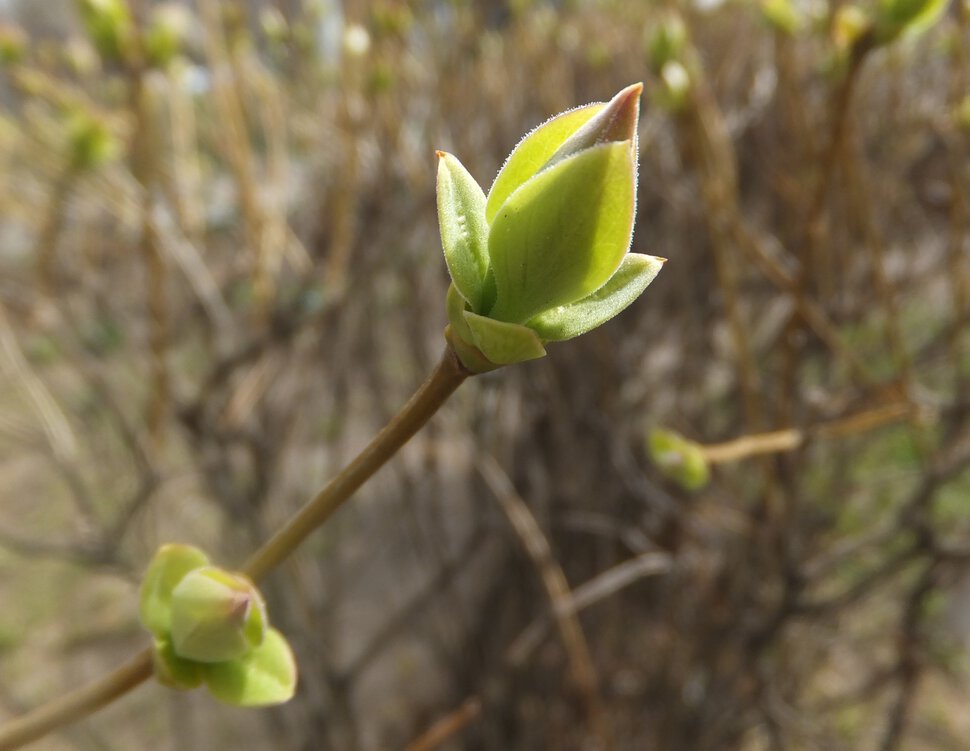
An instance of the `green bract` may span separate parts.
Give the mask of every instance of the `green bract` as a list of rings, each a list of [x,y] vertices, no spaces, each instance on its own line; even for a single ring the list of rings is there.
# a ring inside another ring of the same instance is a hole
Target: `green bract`
[[[191,689],[205,682],[214,696],[227,703],[243,706],[276,704],[287,700],[293,695],[296,684],[296,668],[292,653],[284,637],[269,626],[263,598],[256,587],[246,576],[211,566],[205,554],[193,547],[184,545],[164,545],[156,554],[147,571],[140,590],[140,613],[142,621],[155,637],[153,657],[156,677],[162,684],[181,689]]]
[[[526,136],[509,156],[487,196],[455,156],[440,151],[437,188],[439,223],[447,265],[453,281],[448,298],[448,339],[467,368],[479,372],[545,355],[544,343],[572,338],[604,323],[632,303],[658,273],[663,260],[649,256],[628,253],[633,231],[637,175],[636,152],[640,83],[620,91],[609,103],[588,105],[556,116]]]

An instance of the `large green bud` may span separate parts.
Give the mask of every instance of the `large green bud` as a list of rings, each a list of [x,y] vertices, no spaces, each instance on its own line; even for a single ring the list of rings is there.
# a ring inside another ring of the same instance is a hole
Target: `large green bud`
[[[662,259],[629,253],[635,213],[637,170],[637,129],[641,83],[623,89],[609,102],[588,105],[556,116],[526,136],[509,156],[487,196],[455,156],[440,151],[437,190],[440,229],[446,260],[453,282],[448,298],[449,328],[446,335],[467,368],[477,372],[545,355],[544,343],[570,339],[603,324],[633,302],[660,270]]]

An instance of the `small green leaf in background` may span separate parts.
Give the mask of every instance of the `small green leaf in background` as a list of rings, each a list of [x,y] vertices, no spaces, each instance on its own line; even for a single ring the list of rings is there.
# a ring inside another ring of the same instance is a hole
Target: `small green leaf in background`
[[[600,289],[578,302],[545,311],[529,321],[527,325],[536,332],[543,341],[564,341],[585,333],[608,321],[634,302],[658,274],[664,263],[664,259],[642,254],[628,253],[614,275]]]
[[[297,668],[293,654],[285,638],[276,629],[269,629],[262,644],[243,657],[229,661],[205,666],[205,682],[213,696],[226,703],[238,706],[264,706],[282,703],[293,697],[297,681]]]
[[[688,491],[697,491],[706,486],[710,476],[710,470],[701,445],[687,439],[675,432],[660,428],[655,428],[650,432],[646,442],[647,452],[652,462],[668,477]]]
[[[208,565],[209,561],[206,555],[200,550],[192,546],[180,544],[166,544],[159,549],[150,563],[140,588],[140,615],[143,625],[157,637],[166,638],[171,628],[171,608],[172,592],[178,584],[189,572]]]
[[[485,218],[485,196],[481,188],[460,162],[453,155],[438,151],[437,200],[440,232],[447,265],[457,291],[469,302],[473,311],[481,311],[483,282],[488,268],[488,228]]]

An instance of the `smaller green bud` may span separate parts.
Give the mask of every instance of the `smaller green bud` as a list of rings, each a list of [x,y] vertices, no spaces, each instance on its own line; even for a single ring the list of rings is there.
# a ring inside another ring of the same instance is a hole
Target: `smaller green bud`
[[[647,452],[651,460],[665,475],[688,491],[697,491],[706,486],[709,480],[710,470],[701,445],[684,437],[673,431],[656,428],[649,433],[646,443]]]
[[[222,662],[242,657],[261,643],[265,635],[267,620],[264,601],[254,584],[243,575],[230,573],[218,568],[208,566],[189,572],[172,591],[171,608],[171,640],[175,654],[185,659],[206,663]]]
[[[668,15],[651,29],[648,35],[646,44],[649,63],[652,71],[658,74],[667,63],[674,61],[681,61],[688,39],[687,27],[679,15]]]

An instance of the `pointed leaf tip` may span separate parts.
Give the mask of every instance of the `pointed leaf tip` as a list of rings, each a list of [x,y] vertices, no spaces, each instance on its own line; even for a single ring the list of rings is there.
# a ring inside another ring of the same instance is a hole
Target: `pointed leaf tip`
[[[566,139],[542,168],[547,169],[566,158],[598,144],[627,141],[634,143],[637,135],[639,115],[639,103],[643,88],[643,83],[637,83],[626,87],[616,94],[604,107]]]

